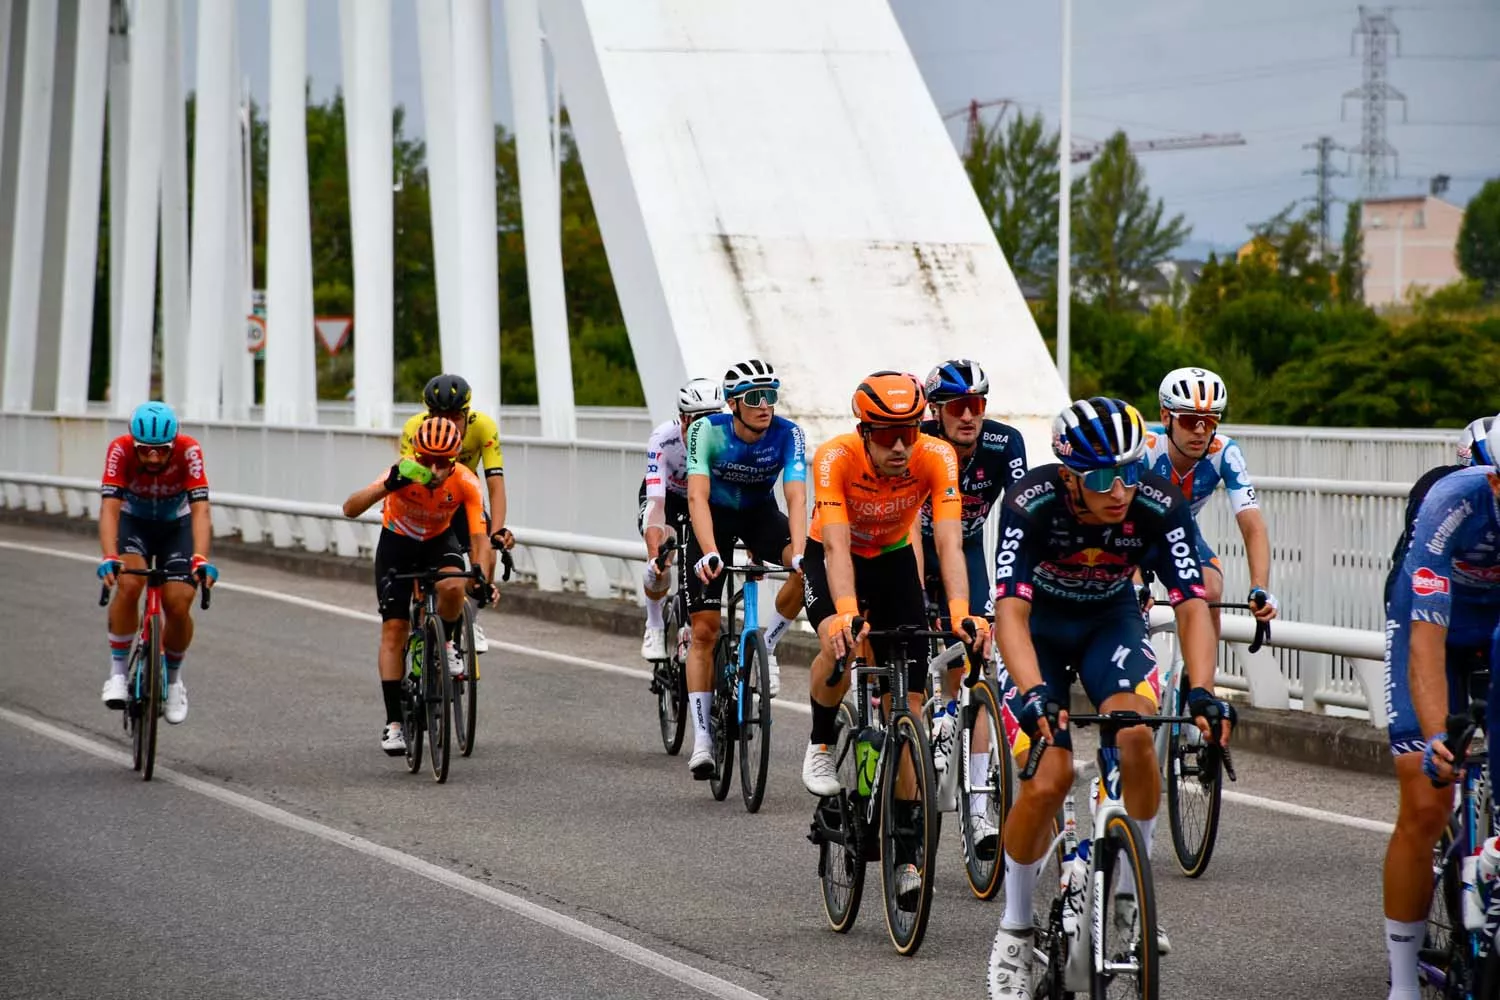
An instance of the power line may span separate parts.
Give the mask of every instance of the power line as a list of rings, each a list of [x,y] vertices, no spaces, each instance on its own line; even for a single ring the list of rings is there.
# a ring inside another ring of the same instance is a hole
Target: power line
[[[1339,199],[1332,193],[1331,182],[1334,177],[1348,175],[1332,166],[1332,154],[1336,151],[1346,151],[1346,147],[1336,143],[1329,135],[1320,137],[1315,143],[1304,144],[1303,149],[1315,149],[1319,157],[1316,167],[1304,170],[1303,174],[1314,174],[1317,178],[1317,193],[1313,200],[1315,204],[1319,233],[1319,242],[1321,253],[1326,256],[1330,246],[1330,205]]]
[[[1406,111],[1406,96],[1391,86],[1387,79],[1387,58],[1390,39],[1395,39],[1396,55],[1400,54],[1399,32],[1391,18],[1391,6],[1379,10],[1361,5],[1359,9],[1360,23],[1351,40],[1351,54],[1357,39],[1363,39],[1364,80],[1361,86],[1345,93],[1342,99],[1360,98],[1362,127],[1360,144],[1351,151],[1362,157],[1362,190],[1367,197],[1385,192],[1390,175],[1386,159],[1397,161],[1397,150],[1388,141],[1386,131],[1386,113],[1388,102],[1402,102],[1404,120]],[[1345,105],[1341,101],[1341,119]]]

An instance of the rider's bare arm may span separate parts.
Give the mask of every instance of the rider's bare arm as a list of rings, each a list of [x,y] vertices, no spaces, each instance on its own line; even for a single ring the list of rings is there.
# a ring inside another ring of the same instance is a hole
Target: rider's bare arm
[[[1410,646],[1408,670],[1410,689],[1414,709],[1424,737],[1445,731],[1449,697],[1446,669],[1447,628],[1431,622],[1415,620],[1410,623]]]
[[[1258,507],[1241,510],[1235,517],[1245,543],[1249,567],[1250,583],[1252,588],[1268,589],[1271,556],[1268,533],[1264,519]]]
[[[1020,691],[1025,692],[1043,682],[1038,659],[1031,638],[1029,621],[1031,610],[1030,602],[1019,597],[1002,598],[996,605],[996,638],[1002,659],[1013,683]]]

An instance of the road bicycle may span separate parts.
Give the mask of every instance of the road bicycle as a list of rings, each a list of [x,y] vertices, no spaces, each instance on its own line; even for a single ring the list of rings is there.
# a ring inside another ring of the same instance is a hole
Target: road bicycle
[[[456,653],[462,665],[462,673],[454,678],[452,697],[455,741],[462,757],[468,757],[473,753],[477,725],[478,685],[480,678],[479,660],[475,647],[474,632],[477,603],[472,597],[465,600],[459,633],[452,637]],[[510,552],[502,549],[498,554],[502,568],[501,582],[508,581],[513,573],[513,560]]]
[[[153,777],[159,720],[164,709],[167,675],[162,646],[164,619],[162,589],[168,581],[167,570],[158,567],[154,555],[147,569],[120,568],[116,575],[130,575],[146,577],[145,609],[140,630],[127,660],[127,700],[122,712],[122,725],[132,741],[133,770],[140,772],[143,780],[148,781]],[[201,589],[200,608],[207,611],[211,602],[211,590],[204,584]],[[108,606],[112,589],[106,584],[101,587],[99,606]],[[204,582],[200,571],[200,585]]]
[[[687,607],[687,561],[679,556],[675,569],[676,584],[675,591],[664,606],[664,628],[667,658],[652,660],[651,692],[656,698],[660,734],[663,747],[667,754],[675,756],[680,750],[687,727],[688,711],[688,695],[686,673],[686,660],[691,634],[691,625]],[[682,548],[679,539],[687,521],[679,518],[676,526],[678,534],[667,537],[654,560],[658,574],[665,571],[667,558]]]
[[[750,814],[758,811],[763,800],[769,766],[771,731],[771,700],[769,696],[769,654],[759,616],[759,582],[767,576],[785,574],[784,568],[762,563],[724,564],[726,602],[720,632],[714,650],[714,696],[708,724],[713,745],[714,771],[708,783],[715,800],[723,801],[732,783],[735,748],[738,743],[740,784],[745,807]],[[739,588],[734,586],[734,576],[741,577]]]
[[[437,608],[437,582],[444,579],[465,579],[481,586],[480,600],[487,599],[483,572],[478,566],[463,572],[446,566],[419,571],[389,574],[392,583],[411,582],[414,586],[408,609],[409,633],[403,660],[406,669],[401,686],[402,726],[406,741],[405,757],[409,773],[416,773],[422,766],[424,735],[428,744],[431,772],[436,783],[447,781],[452,748],[462,730],[467,734],[467,714],[453,694],[460,678],[450,672],[446,656],[447,630]],[[462,642],[467,644],[460,661],[465,672],[475,668],[472,650],[472,617],[462,627]]]
[[[999,688],[994,679],[981,674],[970,683],[959,684],[955,699],[945,703],[941,687],[948,670],[961,665],[967,648],[960,642],[938,649],[928,665],[927,700],[922,717],[932,734],[932,720],[938,711],[955,717],[954,748],[943,771],[936,771],[935,797],[940,829],[942,813],[958,812],[965,870],[970,889],[977,898],[987,900],[997,893],[1004,876],[1001,835],[1014,798],[1014,767],[1009,753],[999,707]],[[981,838],[976,824],[982,820],[997,833]],[[977,753],[974,748],[981,735],[988,749]]]
[[[864,649],[871,640],[882,642],[888,650],[885,664],[858,654],[838,661],[826,683],[837,687],[847,669],[853,672],[853,704],[846,700],[839,705],[835,760],[842,787],[837,795],[819,798],[808,839],[819,848],[818,870],[826,916],[833,931],[844,934],[854,925],[862,898],[867,862],[879,861],[887,932],[899,955],[914,956],[923,941],[932,899],[939,829],[935,778],[927,729],[920,715],[912,712],[907,703],[909,645],[936,639],[945,643],[961,641],[955,633],[905,626],[866,633]],[[965,688],[979,683],[982,662],[971,656]],[[907,864],[916,868],[917,886],[899,884],[900,872]],[[888,706],[871,697],[876,686],[889,694]],[[850,630],[857,636],[865,627],[864,618],[855,618]]]
[[[1060,998],[1083,992],[1094,998],[1125,996],[1156,1000],[1159,990],[1157,909],[1147,844],[1137,823],[1126,812],[1122,797],[1118,732],[1136,725],[1159,727],[1192,723],[1190,717],[1171,715],[1144,716],[1129,710],[1068,716],[1068,727],[1098,726],[1101,736],[1093,764],[1073,758],[1074,779],[1095,770],[1099,777],[1100,801],[1090,795],[1091,835],[1080,840],[1072,789],[1054,823],[1055,838],[1044,856],[1047,862],[1038,878],[1034,910],[1036,997]],[[1050,742],[1039,736],[1033,743],[1020,777],[1026,781],[1034,774]],[[1128,913],[1133,906],[1134,914],[1121,941],[1116,911]],[[1121,891],[1121,876],[1128,871],[1135,895]]]
[[[1169,825],[1175,857],[1181,872],[1191,879],[1203,876],[1215,848],[1220,820],[1224,777],[1238,780],[1229,747],[1205,740],[1195,723],[1161,726],[1155,733],[1156,754],[1164,772]],[[1178,646],[1161,674],[1162,712],[1170,716],[1184,712],[1191,687]],[[1256,654],[1271,637],[1271,623],[1257,620],[1249,652]],[[1210,609],[1255,610],[1256,606],[1249,603],[1210,603]],[[1173,630],[1175,625],[1169,624],[1150,629],[1152,633]]]

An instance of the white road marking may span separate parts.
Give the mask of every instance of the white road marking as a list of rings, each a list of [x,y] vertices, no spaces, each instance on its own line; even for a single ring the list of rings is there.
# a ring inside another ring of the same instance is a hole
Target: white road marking
[[[259,800],[158,765],[154,768],[155,777],[278,825],[311,836],[377,860],[460,892],[583,942],[721,1000],[767,1000],[759,994],[583,922],[403,852],[295,814]],[[108,745],[5,708],[0,708],[0,718],[38,735],[125,767],[131,764],[131,756]]]
[[[1350,828],[1389,835],[1395,827],[1388,822],[1340,813],[1225,789],[1222,795],[1226,800],[1264,810]],[[611,674],[649,679],[649,671],[491,638],[490,647],[522,655]],[[369,623],[379,623],[379,616],[308,598],[230,582],[218,582],[215,587]],[[98,557],[39,546],[0,540],[0,548],[30,552],[94,564],[98,563]],[[775,712],[789,711],[810,716],[810,707],[802,703],[779,699],[773,702]]]

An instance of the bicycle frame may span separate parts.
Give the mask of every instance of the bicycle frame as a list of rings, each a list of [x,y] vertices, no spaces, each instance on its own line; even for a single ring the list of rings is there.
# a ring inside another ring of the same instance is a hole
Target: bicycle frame
[[[725,668],[733,682],[736,701],[736,722],[742,726],[745,722],[745,711],[747,679],[742,666],[746,660],[746,648],[754,633],[762,631],[759,614],[759,581],[777,569],[767,564],[749,564],[731,565],[726,563],[724,568],[726,592],[730,595],[723,618],[725,634],[736,637],[734,654],[726,663]],[[736,636],[735,627],[735,607],[742,608],[742,626]],[[742,577],[740,590],[733,590],[734,575]]]
[[[972,787],[969,764],[971,729],[967,726],[958,726],[955,719],[955,724],[963,737],[962,742],[954,749],[958,759],[958,767],[952,761],[937,781],[935,789],[936,808],[941,812],[957,811],[961,771],[964,793],[994,793],[994,786]],[[966,647],[960,642],[954,642],[929,661],[928,672],[934,694],[923,706],[925,712],[943,703],[942,685],[948,670],[959,665],[966,654]],[[956,699],[960,712],[960,718],[965,718],[971,701],[971,685],[959,684]]]

